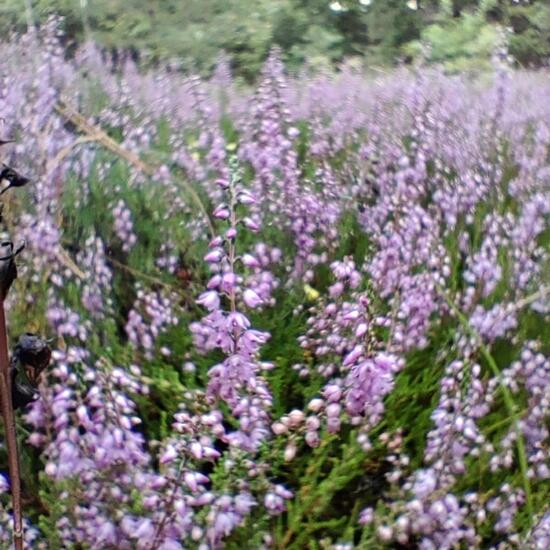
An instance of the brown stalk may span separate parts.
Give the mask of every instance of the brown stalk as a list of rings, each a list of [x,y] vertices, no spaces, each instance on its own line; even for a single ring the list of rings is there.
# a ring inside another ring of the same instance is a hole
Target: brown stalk
[[[86,118],[73,107],[65,100],[57,103],[55,107],[57,112],[77,127],[80,131],[88,136],[87,141],[94,141],[99,143],[119,157],[124,159],[135,168],[149,177],[153,177],[157,171],[158,167],[145,162],[136,154],[124,148],[99,127],[88,122]],[[195,204],[203,216],[208,226],[211,235],[215,235],[215,232],[212,221],[199,195],[188,182],[182,180],[178,182]]]
[[[13,280],[16,276],[15,264],[12,265],[13,272],[6,266],[3,271],[2,292],[0,299],[0,406],[4,424],[4,428],[8,457],[8,465],[12,497],[13,519],[13,540],[15,550],[23,550],[23,528],[22,511],[20,467],[16,433],[16,427],[12,396],[12,388],[10,368],[4,300]],[[5,262],[14,262],[18,251],[13,253],[13,244],[10,249],[12,255],[1,259]],[[0,145],[13,142],[11,140],[0,140]],[[0,210],[0,221],[2,221],[2,204]]]
[[[6,321],[3,300],[0,304],[0,393],[1,407],[5,430],[5,435],[7,443],[10,482],[12,495],[14,534],[14,544],[15,550],[23,550],[23,534],[21,492],[19,457],[17,445],[15,419],[12,401],[12,394],[9,358],[7,340]]]

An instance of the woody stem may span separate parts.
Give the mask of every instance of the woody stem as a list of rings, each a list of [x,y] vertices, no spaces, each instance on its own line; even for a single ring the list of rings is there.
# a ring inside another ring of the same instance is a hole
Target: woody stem
[[[6,322],[3,301],[0,304],[0,397],[2,414],[5,428],[5,435],[7,443],[10,482],[12,494],[14,529],[14,544],[15,550],[23,550],[23,533],[20,476],[19,458],[16,435],[15,419],[11,397],[12,393],[7,339]]]

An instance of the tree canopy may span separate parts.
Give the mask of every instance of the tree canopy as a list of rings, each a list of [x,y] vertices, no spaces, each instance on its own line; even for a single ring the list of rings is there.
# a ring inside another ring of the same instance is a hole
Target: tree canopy
[[[0,29],[4,37],[12,31],[21,32],[30,24],[39,24],[52,12],[63,16],[67,43],[76,45],[90,36],[106,49],[130,49],[145,63],[176,59],[183,69],[209,73],[221,50],[227,53],[237,74],[249,79],[254,77],[273,44],[279,45],[289,66],[336,64],[349,57],[357,57],[369,64],[382,65],[423,56],[428,61],[443,63],[449,68],[460,68],[489,59],[505,30],[509,51],[519,65],[526,66],[544,66],[550,57],[550,0],[198,0],[4,0],[0,6]]]

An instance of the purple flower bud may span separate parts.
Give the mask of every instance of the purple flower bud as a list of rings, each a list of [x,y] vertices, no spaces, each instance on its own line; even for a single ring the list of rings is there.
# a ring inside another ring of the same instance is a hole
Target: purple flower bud
[[[213,215],[215,218],[224,220],[229,218],[230,216],[230,212],[226,205],[220,205],[213,211]]]
[[[357,310],[353,310],[343,316],[344,320],[351,321],[356,321],[360,316],[361,315],[359,311]]]
[[[223,243],[223,238],[220,236],[216,236],[218,237],[214,237],[209,243],[209,248],[215,248],[221,246]]]
[[[196,474],[192,472],[186,472],[184,475],[184,480],[187,485],[192,492],[196,492],[198,490],[199,486],[196,476]]]
[[[307,431],[305,436],[305,440],[307,444],[307,445],[313,448],[317,447],[320,443],[320,439],[317,431]]]
[[[238,312],[230,314],[227,319],[227,323],[230,328],[234,330],[234,329],[238,328],[243,330],[247,329],[250,325],[250,321],[242,314]]]
[[[261,266],[260,262],[252,255],[247,253],[243,255],[241,259],[244,265],[249,268],[257,268]]]
[[[364,526],[372,523],[374,519],[374,510],[371,508],[366,508],[360,513],[359,520],[359,524]]]
[[[218,288],[222,280],[221,275],[217,274],[212,277],[209,281],[206,287],[210,290],[217,288]]]
[[[253,204],[257,201],[256,200],[252,194],[250,192],[246,191],[242,191],[237,195],[237,199],[241,204],[248,205]]]
[[[341,386],[336,383],[332,383],[327,385],[323,388],[322,393],[328,403],[333,403],[338,402],[341,398],[342,394],[342,390]]]
[[[329,294],[332,299],[336,299],[337,298],[341,295],[344,290],[344,286],[342,282],[338,282],[333,285],[329,287]]]
[[[203,447],[203,457],[208,460],[214,460],[219,459],[221,455],[220,452],[211,447]]]
[[[328,417],[327,420],[327,431],[330,433],[336,433],[340,430],[341,424],[341,420],[337,417]]]
[[[340,405],[337,403],[332,403],[327,406],[326,411],[327,417],[338,417],[340,413],[341,409]]]
[[[219,263],[223,257],[223,253],[220,249],[216,249],[211,251],[204,256],[204,261],[208,262],[209,263]]]
[[[242,221],[243,224],[250,230],[254,232],[255,232],[259,231],[260,227],[258,223],[257,223],[249,217],[245,217]]]
[[[219,296],[217,292],[213,290],[202,293],[197,300],[197,303],[205,307],[210,311],[214,310],[219,309],[220,305],[220,300]]]
[[[237,284],[237,277],[235,273],[231,272],[226,272],[222,277],[221,285],[221,289],[228,294],[232,292],[235,288]]]
[[[294,127],[290,127],[287,133],[289,138],[293,139],[299,136],[300,132],[298,128]]]
[[[359,345],[358,345],[344,358],[343,365],[344,366],[348,366],[354,363],[360,358],[363,353],[363,346]]]
[[[320,421],[318,417],[314,416],[308,416],[306,420],[306,429],[309,431],[315,431],[319,429],[320,427]]]
[[[201,459],[203,454],[203,450],[202,445],[198,442],[196,441],[191,444],[189,449],[191,454],[195,459],[199,460]]]
[[[315,398],[310,401],[308,405],[308,409],[313,412],[315,413],[319,412],[324,405],[324,401],[323,400],[319,398]]]
[[[298,409],[295,409],[290,412],[288,416],[289,418],[289,425],[292,427],[296,427],[298,426],[304,421],[305,417],[304,412]]]
[[[360,338],[365,335],[368,329],[368,327],[367,323],[360,323],[357,327],[355,331],[355,334],[357,338]]]
[[[81,405],[76,409],[76,414],[80,425],[84,426],[88,423],[89,419],[86,407],[87,406]]]
[[[263,301],[260,297],[254,290],[250,289],[246,289],[243,294],[243,299],[246,305],[251,308],[255,308],[261,305]]]
[[[204,506],[209,504],[214,500],[214,496],[211,492],[207,492],[200,495],[191,501],[191,505],[198,506]]]
[[[160,459],[160,463],[162,464],[166,464],[171,462],[177,458],[178,454],[175,448],[171,445],[167,445],[165,452],[161,455]]]

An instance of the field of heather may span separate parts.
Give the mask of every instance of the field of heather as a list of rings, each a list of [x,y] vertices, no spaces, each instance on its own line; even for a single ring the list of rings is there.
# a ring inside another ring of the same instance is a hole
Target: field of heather
[[[67,60],[52,23],[36,40],[25,36],[0,46],[0,138],[15,140],[0,147],[3,214],[0,275],[11,361],[10,374],[20,463],[21,503],[14,505],[13,445],[8,453],[9,429],[0,428],[0,548],[12,548],[13,520],[22,508],[24,548],[86,550],[352,550],[550,549],[550,74],[513,71],[503,63],[481,79],[446,75],[434,69],[397,70],[367,76],[352,69],[291,77],[274,48],[253,88],[237,84],[223,58],[209,80],[164,69],[139,70],[129,58],[106,59],[90,44]],[[39,362],[30,342],[51,349],[51,362]],[[15,261],[19,274],[9,290]]]

